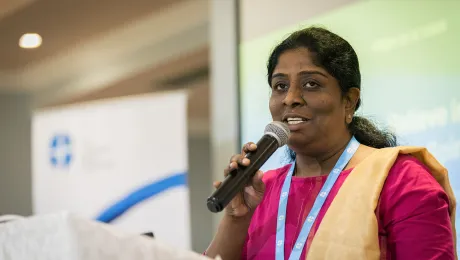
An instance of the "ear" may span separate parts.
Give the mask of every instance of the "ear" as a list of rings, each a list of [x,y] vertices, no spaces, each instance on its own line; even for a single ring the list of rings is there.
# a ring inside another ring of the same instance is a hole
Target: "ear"
[[[353,115],[356,109],[356,107],[360,97],[360,89],[356,88],[350,88],[346,94],[344,96],[345,107],[345,111],[347,115]]]

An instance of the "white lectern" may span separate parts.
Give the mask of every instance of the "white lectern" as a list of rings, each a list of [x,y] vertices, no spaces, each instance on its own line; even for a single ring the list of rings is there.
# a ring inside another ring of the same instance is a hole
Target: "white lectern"
[[[127,260],[205,260],[211,259],[196,253],[180,250],[154,239],[138,234],[130,234],[105,224],[84,219],[68,213],[60,213],[51,215],[37,216],[16,220],[0,224],[0,259],[5,260]]]

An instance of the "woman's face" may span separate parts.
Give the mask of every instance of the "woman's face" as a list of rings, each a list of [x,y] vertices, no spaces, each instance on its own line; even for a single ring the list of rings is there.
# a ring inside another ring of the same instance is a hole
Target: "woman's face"
[[[316,153],[327,152],[338,143],[343,143],[350,135],[347,129],[346,117],[353,114],[355,102],[351,102],[359,97],[359,90],[355,89],[356,98],[348,95],[343,96],[337,80],[324,69],[314,64],[310,52],[305,48],[299,48],[284,52],[280,57],[272,75],[271,86],[272,92],[269,105],[273,120],[288,123],[291,133],[288,142],[290,148],[299,154],[303,153],[311,155]]]

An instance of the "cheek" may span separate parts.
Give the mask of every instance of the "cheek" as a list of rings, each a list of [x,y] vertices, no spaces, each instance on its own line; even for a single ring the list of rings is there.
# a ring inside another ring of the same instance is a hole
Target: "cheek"
[[[312,109],[316,116],[322,116],[320,117],[332,115],[339,107],[333,101],[329,96],[325,95],[321,95],[310,99],[311,100],[307,100],[307,104],[308,103],[310,108]]]
[[[335,128],[339,122],[343,122],[343,120],[339,120],[344,117],[342,115],[343,113],[341,104],[332,99],[328,97],[319,97],[310,102],[310,107],[314,114],[316,119],[316,123],[322,128],[328,128],[330,127]]]
[[[273,98],[270,98],[269,105],[269,109],[272,116],[272,119],[275,121],[280,121],[282,116],[282,103],[277,100]]]

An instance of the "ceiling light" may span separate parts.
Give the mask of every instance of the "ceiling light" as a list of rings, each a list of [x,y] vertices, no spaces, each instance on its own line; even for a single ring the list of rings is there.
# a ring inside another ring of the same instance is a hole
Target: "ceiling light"
[[[20,39],[19,40],[19,45],[21,48],[30,49],[39,47],[42,43],[42,38],[39,34],[35,33],[27,33],[23,35],[22,35]]]

